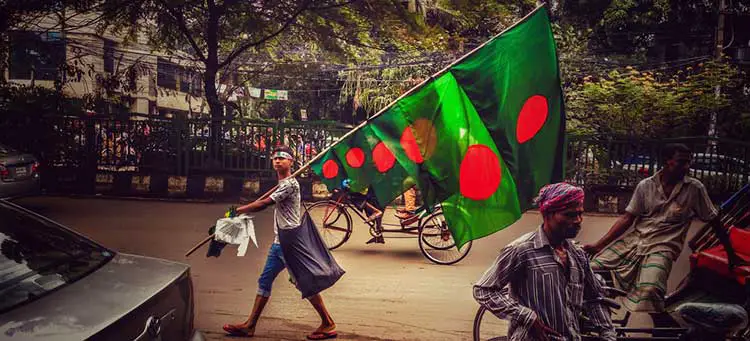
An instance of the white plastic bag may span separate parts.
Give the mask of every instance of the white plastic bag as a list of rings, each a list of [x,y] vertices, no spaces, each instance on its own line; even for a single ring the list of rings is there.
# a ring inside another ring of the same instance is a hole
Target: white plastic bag
[[[258,246],[252,216],[242,215],[232,218],[223,218],[216,221],[215,240],[231,244],[239,245],[237,256],[244,256],[246,252],[250,240],[252,240],[257,249]]]

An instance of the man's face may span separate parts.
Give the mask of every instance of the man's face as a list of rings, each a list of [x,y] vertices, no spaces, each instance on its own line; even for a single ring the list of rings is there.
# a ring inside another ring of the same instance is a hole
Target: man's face
[[[666,161],[665,168],[668,174],[677,179],[683,179],[687,174],[690,168],[692,158],[690,153],[682,152],[677,151],[671,158]]]
[[[579,233],[581,228],[582,216],[584,212],[583,204],[575,204],[563,210],[552,213],[547,222],[551,226],[549,226],[551,233],[560,239],[568,239],[575,238]]]
[[[273,160],[273,167],[277,172],[281,172],[290,170],[292,165],[292,160],[282,157],[274,157]]]

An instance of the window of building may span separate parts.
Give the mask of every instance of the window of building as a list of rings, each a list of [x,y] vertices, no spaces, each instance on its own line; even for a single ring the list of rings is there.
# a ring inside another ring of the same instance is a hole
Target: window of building
[[[175,90],[177,90],[177,77],[178,69],[176,65],[162,58],[158,58],[157,65],[157,86],[165,88]]]
[[[199,97],[203,95],[203,79],[201,74],[197,73],[193,73],[192,81],[191,94],[196,97]]]
[[[191,80],[191,72],[190,72],[184,68],[180,68],[180,70],[179,91],[183,92],[188,93],[190,92]]]
[[[55,80],[58,76],[60,67],[65,63],[66,46],[59,32],[48,32],[44,33],[30,32],[13,32],[11,35],[11,54],[9,60],[9,75],[11,79]]]
[[[108,39],[104,39],[103,50],[104,48],[103,55],[103,68],[105,72],[114,73],[115,69],[115,42]]]

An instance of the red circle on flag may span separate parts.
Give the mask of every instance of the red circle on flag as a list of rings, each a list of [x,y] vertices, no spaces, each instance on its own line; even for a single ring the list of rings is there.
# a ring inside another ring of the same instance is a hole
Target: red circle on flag
[[[416,140],[411,128],[407,126],[404,130],[401,137],[400,141],[401,145],[405,152],[408,158],[416,163],[421,164],[424,160],[419,147]]]
[[[384,173],[391,169],[394,165],[396,160],[394,155],[387,147],[383,142],[379,142],[374,148],[372,153],[373,155],[373,160],[378,171]]]
[[[365,158],[365,152],[360,148],[356,147],[350,149],[345,156],[347,162],[351,167],[356,168],[360,168],[364,164]]]
[[[469,199],[478,200],[484,200],[492,196],[497,190],[501,182],[501,167],[498,156],[488,146],[482,145],[473,145],[468,148],[460,166],[459,181],[461,194]]]
[[[328,160],[323,164],[322,169],[322,171],[324,178],[329,179],[335,178],[337,176],[339,171],[339,167],[337,163],[333,160]]]
[[[517,141],[520,143],[524,143],[532,139],[541,129],[544,125],[548,116],[548,101],[544,96],[538,95],[534,95],[527,99],[520,112],[517,121]]]

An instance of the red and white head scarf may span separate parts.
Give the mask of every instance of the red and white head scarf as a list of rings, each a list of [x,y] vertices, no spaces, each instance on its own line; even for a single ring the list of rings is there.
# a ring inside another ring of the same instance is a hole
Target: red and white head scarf
[[[535,203],[539,208],[542,214],[554,212],[564,209],[575,203],[582,204],[584,200],[584,192],[582,188],[578,187],[563,182],[547,185],[541,189],[537,198],[535,198]]]

